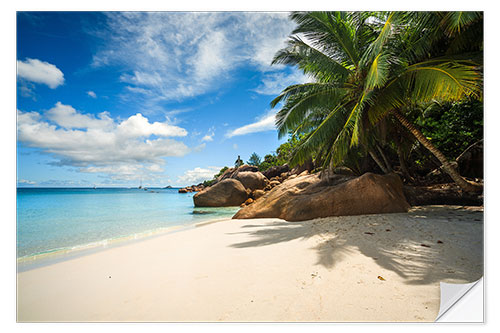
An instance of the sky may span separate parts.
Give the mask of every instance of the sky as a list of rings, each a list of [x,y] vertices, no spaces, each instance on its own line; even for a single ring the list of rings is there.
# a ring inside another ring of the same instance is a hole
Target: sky
[[[279,140],[274,124],[275,109],[269,108],[270,101],[289,85],[308,81],[307,77],[295,68],[271,64],[274,54],[286,45],[286,40],[294,28],[286,13],[271,12],[17,12],[17,186],[56,187],[120,186],[185,186],[211,179],[223,166],[232,166],[239,155],[246,162],[254,151],[262,157],[274,151],[284,139]]]

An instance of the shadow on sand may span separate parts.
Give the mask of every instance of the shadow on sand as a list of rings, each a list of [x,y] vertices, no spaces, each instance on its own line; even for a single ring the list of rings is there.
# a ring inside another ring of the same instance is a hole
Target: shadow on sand
[[[318,257],[317,264],[331,269],[351,252],[358,251],[376,261],[378,265],[397,274],[406,280],[406,284],[427,284],[443,281],[457,281],[461,283],[476,281],[483,275],[483,213],[481,209],[450,206],[427,206],[425,207],[415,207],[407,214],[392,214],[334,217],[300,222],[273,221],[262,225],[248,224],[242,226],[244,233],[248,233],[255,240],[231,245],[236,248],[266,246],[296,240],[314,239],[318,245],[314,247]]]

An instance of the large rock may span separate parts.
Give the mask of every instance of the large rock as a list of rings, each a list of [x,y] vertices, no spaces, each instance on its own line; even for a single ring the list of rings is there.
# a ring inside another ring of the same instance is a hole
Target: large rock
[[[223,174],[219,176],[214,184],[215,184],[225,179],[236,178],[237,175],[241,172],[257,172],[258,170],[259,169],[255,166],[247,165],[246,164],[236,168],[228,168]]]
[[[236,168],[228,168],[224,173],[217,178],[215,184],[222,181],[222,180],[226,179],[231,178],[232,174],[236,172]]]
[[[259,167],[245,164],[239,167],[238,167],[237,171],[240,172],[257,172]]]
[[[237,206],[245,202],[248,196],[245,188],[240,181],[233,179],[226,179],[198,193],[193,196],[194,205],[198,207],[214,207]]]
[[[291,174],[296,174],[298,175],[304,172],[305,171],[311,172],[314,168],[314,163],[311,158],[302,164],[298,166],[297,166],[291,170]]]
[[[253,191],[255,190],[262,189],[267,185],[267,180],[265,176],[261,173],[259,172],[243,171],[245,172],[238,172],[235,177],[235,179],[239,180],[243,185],[246,189],[249,189]]]
[[[283,173],[287,172],[290,170],[288,165],[286,164],[284,165],[278,166],[274,166],[264,171],[263,174],[265,176],[269,179],[279,176]]]
[[[403,193],[403,185],[400,178],[396,174],[380,175],[367,173],[357,178],[339,175],[332,175],[325,178],[317,174],[302,176],[287,180],[274,188],[264,197],[256,201],[252,204],[239,210],[232,218],[237,219],[260,218],[269,218],[274,217],[284,219],[288,221],[299,221],[331,216],[357,215],[383,213],[407,212],[410,206],[407,202]]]

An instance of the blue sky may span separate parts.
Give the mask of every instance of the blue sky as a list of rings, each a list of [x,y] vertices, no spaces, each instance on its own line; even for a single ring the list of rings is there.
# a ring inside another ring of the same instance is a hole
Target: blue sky
[[[291,84],[308,81],[306,77],[294,68],[269,65],[275,52],[285,46],[286,39],[294,27],[286,13],[176,12],[59,12],[55,13],[17,12],[17,155],[18,186],[136,186],[141,182],[146,186],[189,185],[208,179],[222,167],[232,165],[239,154],[245,162],[253,152],[263,156],[275,150],[280,143],[274,125],[274,110],[270,110],[269,103],[282,89]]]

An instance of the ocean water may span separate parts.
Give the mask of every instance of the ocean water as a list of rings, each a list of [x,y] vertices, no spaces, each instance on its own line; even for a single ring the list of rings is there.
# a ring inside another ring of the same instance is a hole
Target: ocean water
[[[149,190],[118,188],[17,188],[17,253],[18,261],[29,260],[54,254],[68,253],[82,249],[105,246],[117,241],[144,237],[184,227],[188,227],[200,222],[231,217],[239,207],[209,208],[195,208],[193,204],[193,193],[180,194],[177,189],[147,189]]]

